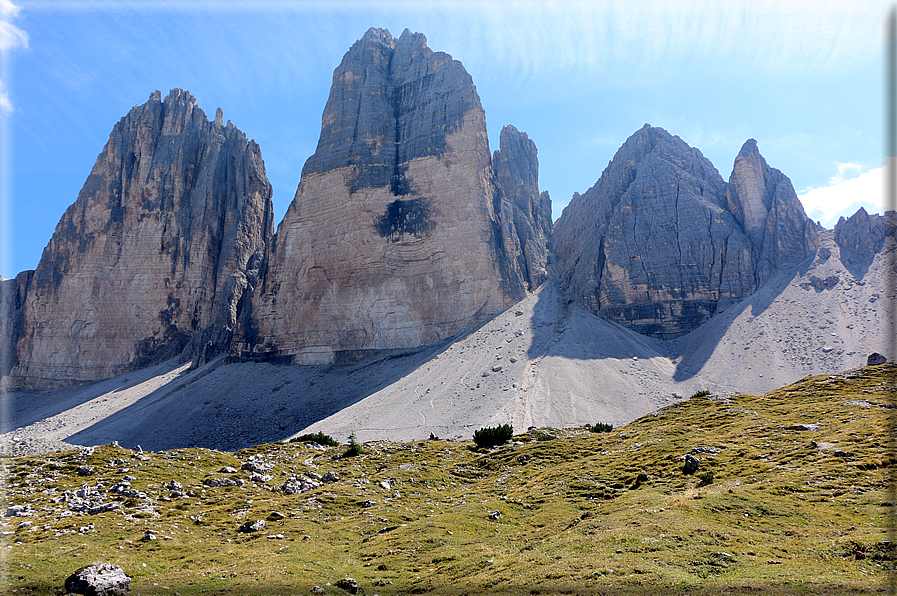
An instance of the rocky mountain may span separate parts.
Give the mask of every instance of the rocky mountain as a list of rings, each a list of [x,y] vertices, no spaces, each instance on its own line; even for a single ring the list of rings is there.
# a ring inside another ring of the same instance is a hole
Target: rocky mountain
[[[890,211],[886,212],[884,216],[876,214],[869,215],[862,206],[856,213],[849,218],[841,217],[834,228],[834,239],[841,249],[842,260],[852,265],[857,264],[867,263],[878,253],[882,251],[886,238],[895,236],[895,229],[897,229],[897,213]]]
[[[163,100],[158,90],[117,123],[77,199],[62,217],[27,288],[21,309],[20,323],[16,329],[16,361],[10,372],[10,382],[34,387],[102,379],[175,356],[194,342],[187,354],[201,357],[229,347],[230,335],[247,301],[241,301],[244,291],[252,285],[273,231],[271,193],[259,147],[229,122],[225,126],[220,109],[211,122],[189,93],[176,88]]]
[[[85,446],[113,441],[159,449],[195,445],[234,449],[311,430],[361,438],[463,437],[482,425],[567,426],[603,422],[619,425],[699,391],[762,393],[806,376],[862,366],[873,351],[893,360],[894,267],[896,215],[859,212],[827,231],[808,220],[787,177],[766,163],[753,139],[743,144],[727,183],[701,152],[664,130],[646,125],[624,143],[591,190],[576,196],[553,227],[549,194],[539,190],[537,149],[526,134],[509,125],[501,131],[499,149],[490,154],[483,109],[469,73],[448,55],[428,49],[424,35],[371,29],[346,53],[334,76],[316,152],[305,164],[294,200],[274,236],[270,192],[259,147],[218,114],[210,122],[187,91],[156,92],[117,124],[77,200],[64,214],[36,271],[0,281],[0,367],[12,422],[11,440],[66,440]]]
[[[518,131],[514,126],[508,125],[502,129],[500,136],[500,149],[493,153],[493,166],[498,184],[506,200],[503,204],[502,223],[508,228],[505,234],[507,244],[515,242],[520,246],[517,252],[518,267],[528,284],[530,290],[534,290],[547,279],[548,239],[551,233],[552,221],[550,196],[547,191],[539,193],[538,176],[538,161],[535,143],[525,133]]]
[[[814,251],[818,244],[816,227],[806,214],[789,179],[780,171],[769,166],[759,152],[756,140],[750,138],[743,146],[735,160],[727,191],[728,210],[733,214],[750,241],[751,247],[751,260],[755,289],[776,272],[798,264]]]
[[[788,178],[768,166],[751,138],[739,153],[729,184],[725,183],[713,165],[696,149],[662,129],[646,125],[624,142],[595,185],[583,195],[576,194],[553,228],[551,246],[557,257],[557,271],[561,285],[580,305],[640,333],[666,340],[684,335],[753,292],[775,272],[807,258],[816,247],[816,229],[804,213]]]
[[[527,281],[540,279],[539,267],[544,268],[545,221],[551,208],[548,196],[533,209],[531,193],[537,193],[535,147],[515,130],[506,134],[523,148],[507,148],[505,177],[515,184],[509,201],[496,180],[487,140],[485,115],[471,78],[459,61],[427,47],[425,36],[406,30],[398,39],[382,29],[370,29],[346,54],[334,73],[316,153],[307,160],[296,195],[278,229],[264,282],[257,296],[254,322],[234,348],[245,356],[261,356],[299,364],[346,363],[436,343],[484,321],[525,296]]]

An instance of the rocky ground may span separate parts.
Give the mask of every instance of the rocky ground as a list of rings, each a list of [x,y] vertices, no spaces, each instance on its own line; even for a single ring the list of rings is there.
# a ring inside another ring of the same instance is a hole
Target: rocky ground
[[[889,364],[812,377],[762,396],[715,394],[681,401],[608,432],[543,428],[516,434],[511,441],[493,448],[478,448],[469,440],[370,441],[350,456],[347,447],[277,441],[234,452],[189,448],[158,452],[107,445],[0,461],[7,482],[0,496],[0,546],[4,555],[3,593],[56,594],[76,570],[99,561],[105,564],[86,576],[110,569],[137,594],[349,594],[474,594],[715,595],[720,594],[837,595],[882,593],[897,556],[888,528],[895,502],[888,478],[897,459],[891,448],[895,365]]]
[[[40,392],[9,393],[4,395],[2,443],[16,454],[58,447],[59,441],[88,446],[118,441],[124,446],[157,450],[193,446],[232,450],[319,429],[343,440],[353,431],[360,440],[415,440],[434,434],[444,438],[469,438],[476,428],[510,422],[517,430],[535,426],[567,427],[604,422],[618,426],[700,390],[761,394],[811,374],[831,373],[863,365],[870,352],[882,352],[890,359],[885,304],[893,300],[884,284],[885,251],[866,264],[842,264],[837,245],[824,233],[817,256],[795,269],[780,273],[755,294],[678,340],[662,341],[639,335],[578,308],[552,282],[468,335],[427,349],[355,367],[279,366],[267,363],[230,363],[220,358],[192,371],[186,365],[167,363],[90,385]]]

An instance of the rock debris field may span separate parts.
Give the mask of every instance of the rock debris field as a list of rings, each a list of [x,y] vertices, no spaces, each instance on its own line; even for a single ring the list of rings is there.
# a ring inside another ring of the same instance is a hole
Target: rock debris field
[[[574,305],[552,281],[487,323],[465,335],[425,349],[358,366],[293,366],[254,362],[229,363],[222,357],[194,370],[173,361],[89,385],[61,389],[6,393],[3,444],[10,453],[23,454],[74,445],[90,446],[119,441],[121,445],[156,450],[195,446],[232,450],[320,430],[342,441],[354,431],[359,441],[421,439],[433,434],[446,439],[469,438],[478,427],[509,423],[520,431],[532,426],[570,427],[601,422],[619,425],[704,389],[720,393],[763,393],[812,374],[832,373],[863,365],[868,354],[879,351],[889,359],[885,303],[891,300],[883,280],[887,249],[862,266],[843,263],[830,233],[822,234],[817,254],[794,269],[779,273],[759,291],[680,339],[663,341],[639,335]]]

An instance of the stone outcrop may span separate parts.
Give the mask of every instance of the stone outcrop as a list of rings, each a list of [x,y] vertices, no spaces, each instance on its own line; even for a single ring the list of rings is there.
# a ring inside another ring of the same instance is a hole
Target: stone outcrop
[[[790,181],[782,172],[769,166],[759,152],[756,140],[750,138],[744,144],[735,160],[727,191],[728,207],[751,242],[752,250],[752,261],[755,289],[777,271],[800,263],[816,250],[818,243],[815,225],[806,215]]]
[[[501,220],[507,229],[506,234],[514,236],[519,248],[517,252],[518,266],[532,291],[544,282],[547,276],[548,241],[552,225],[551,202],[548,192],[539,192],[538,177],[538,161],[535,143],[513,126],[507,125],[502,130],[500,136],[500,149],[493,153],[493,166],[498,183],[506,200]]]
[[[75,203],[63,215],[29,285],[16,351],[17,361],[11,372],[12,381],[26,386],[44,386],[107,378],[125,370],[139,368],[179,353],[193,341],[192,351],[201,356],[226,349],[241,309],[250,306],[243,296],[253,283],[273,230],[271,192],[259,147],[229,122],[224,125],[220,109],[212,122],[188,92],[176,88],[163,100],[158,90],[117,123]]]
[[[694,329],[714,315],[752,293],[777,270],[795,265],[816,249],[816,230],[804,213],[788,178],[769,166],[760,155],[754,140],[747,141],[739,154],[729,184],[725,183],[713,165],[696,149],[662,129],[646,125],[623,144],[596,184],[583,195],[576,194],[554,227],[552,239],[561,284],[574,299],[587,308],[636,331],[662,339],[675,338]]]
[[[278,230],[262,291],[257,295],[254,321],[235,345],[241,353],[303,364],[352,362],[379,354],[432,344],[465,330],[510,306],[526,293],[513,234],[504,235],[503,214],[509,212],[492,170],[484,113],[469,73],[448,55],[428,49],[424,35],[405,31],[397,40],[386,30],[370,29],[345,55],[333,76],[333,86],[323,114],[321,135],[315,154],[306,161],[297,193]]]
[[[834,231],[835,242],[840,246],[842,260],[853,261],[864,261],[871,260],[875,254],[883,249],[886,237],[894,237],[897,226],[897,212],[887,211],[884,215],[868,214],[862,206],[858,211],[849,218],[841,217],[835,226]]]

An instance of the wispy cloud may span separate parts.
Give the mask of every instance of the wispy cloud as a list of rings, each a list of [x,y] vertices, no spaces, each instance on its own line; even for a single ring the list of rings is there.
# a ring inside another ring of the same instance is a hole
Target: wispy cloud
[[[839,173],[830,178],[830,184],[824,187],[805,189],[798,194],[809,217],[820,222],[827,228],[832,228],[841,216],[848,217],[862,207],[871,213],[881,213],[884,196],[885,167],[876,168],[860,173],[863,168],[857,163],[835,163]],[[846,178],[845,175],[852,172],[860,174],[851,178]]]
[[[839,172],[829,179],[829,186],[843,183],[861,174],[863,169],[861,164],[851,162],[845,163],[835,162]]]
[[[0,0],[0,54],[6,54],[11,50],[20,47],[28,47],[28,35],[11,22],[19,13],[21,9],[8,0]],[[13,112],[13,105],[4,81],[0,78],[0,116],[5,116]]]
[[[10,114],[13,110],[13,106],[11,100],[7,91],[5,85],[1,79],[0,82],[0,114]]]
[[[20,8],[8,0],[0,0],[0,52],[4,53],[12,49],[19,47],[27,47],[28,41],[28,35],[11,22],[20,13]]]

